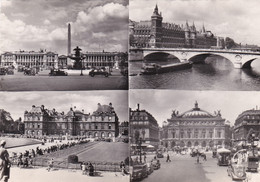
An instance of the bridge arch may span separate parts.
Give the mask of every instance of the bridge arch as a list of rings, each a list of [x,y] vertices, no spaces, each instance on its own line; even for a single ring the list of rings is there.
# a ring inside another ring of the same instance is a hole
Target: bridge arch
[[[203,52],[205,53],[198,53],[194,54],[187,59],[190,62],[194,63],[198,63],[205,62],[206,58],[207,58],[211,56],[218,56],[224,58],[228,60],[234,65],[233,60],[228,57],[221,54],[213,53],[207,53]]]
[[[253,61],[257,59],[258,58],[254,58],[252,59],[251,59],[247,61],[246,61],[242,64],[242,68],[251,68],[251,64]]]
[[[174,52],[169,52],[159,51],[157,52],[152,52],[148,53],[145,55],[144,56],[144,60],[167,60],[169,58],[177,58],[179,62],[181,62],[181,58],[180,60],[179,56],[175,55]]]

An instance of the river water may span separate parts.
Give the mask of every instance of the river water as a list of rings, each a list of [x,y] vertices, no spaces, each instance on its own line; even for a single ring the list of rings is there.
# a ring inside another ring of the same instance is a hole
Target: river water
[[[205,64],[193,64],[193,67],[190,69],[183,70],[160,74],[154,75],[139,75],[143,62],[144,61],[134,62],[130,62],[130,86],[131,89],[165,89],[188,90],[224,90],[241,91],[260,90],[260,60],[258,59],[251,63],[252,69],[235,69],[230,61],[224,58],[217,56],[212,56],[205,59]],[[160,60],[155,62],[160,63]],[[161,63],[165,65],[165,62]],[[137,75],[135,76],[131,76],[132,75]]]

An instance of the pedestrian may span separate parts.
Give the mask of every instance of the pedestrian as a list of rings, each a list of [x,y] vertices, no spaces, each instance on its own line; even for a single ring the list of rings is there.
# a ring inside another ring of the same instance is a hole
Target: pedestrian
[[[197,153],[197,165],[199,162],[199,156],[200,158],[199,154],[200,155],[198,151]]]
[[[93,167],[92,163],[89,163],[89,176],[94,176],[94,165]]]
[[[203,160],[206,161],[207,161],[207,158],[205,153],[203,153]]]
[[[121,161],[120,165],[121,173],[124,177],[125,174],[125,165],[123,161]]]
[[[169,154],[167,154],[167,158],[166,162],[171,162]]]
[[[8,182],[8,180],[10,176],[10,171],[11,163],[9,159],[9,154],[7,150],[5,148],[6,141],[4,140],[3,139],[0,143],[0,181],[7,182]]]
[[[53,157],[49,162],[48,169],[47,167],[48,173],[53,167],[54,161]]]

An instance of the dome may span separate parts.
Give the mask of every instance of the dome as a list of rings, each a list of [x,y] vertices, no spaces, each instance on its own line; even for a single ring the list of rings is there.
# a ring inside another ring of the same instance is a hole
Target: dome
[[[206,111],[202,110],[198,107],[198,103],[196,101],[195,105],[196,106],[192,109],[183,113],[182,115],[181,113],[181,117],[186,118],[210,118],[214,117],[213,115]]]

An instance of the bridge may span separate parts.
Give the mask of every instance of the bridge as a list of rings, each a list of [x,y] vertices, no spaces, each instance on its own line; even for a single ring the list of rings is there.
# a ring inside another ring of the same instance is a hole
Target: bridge
[[[225,58],[230,61],[231,61],[235,68],[251,68],[251,64],[254,60],[259,59],[260,62],[260,52],[246,50],[242,50],[220,49],[200,49],[192,48],[194,49],[188,48],[144,48],[138,49],[132,48],[129,50],[133,51],[138,50],[143,52],[143,58],[146,59],[161,56],[167,56],[171,55],[179,59],[180,62],[191,61],[189,62],[194,62],[198,60],[203,61],[209,56],[214,55],[220,56]]]

